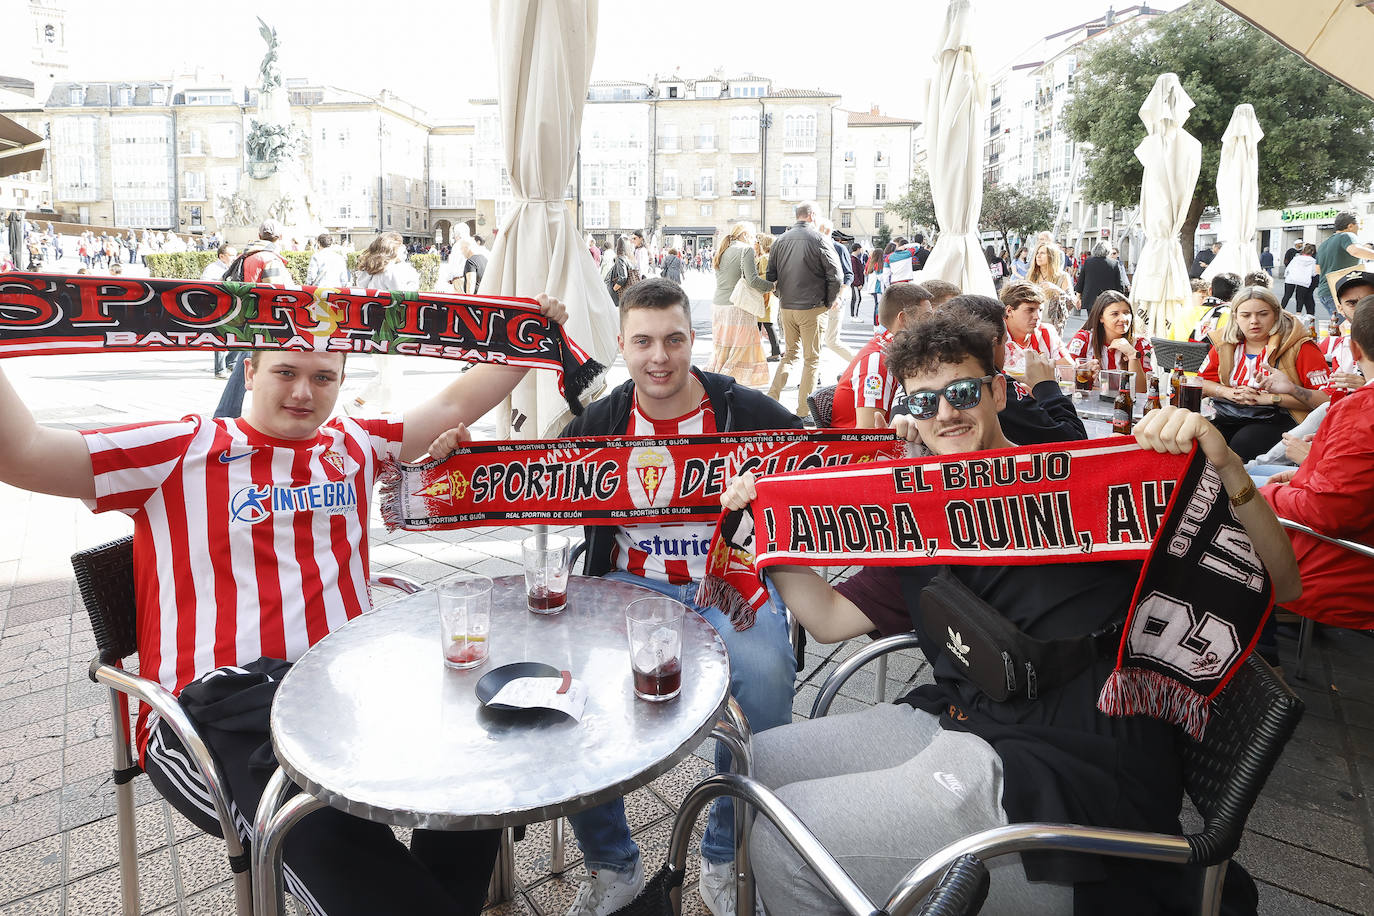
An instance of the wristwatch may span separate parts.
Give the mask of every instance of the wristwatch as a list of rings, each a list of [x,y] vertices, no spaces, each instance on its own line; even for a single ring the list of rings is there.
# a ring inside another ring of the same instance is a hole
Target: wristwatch
[[[1271,394],[1271,403],[1275,406],[1281,405],[1281,395],[1277,394]]]

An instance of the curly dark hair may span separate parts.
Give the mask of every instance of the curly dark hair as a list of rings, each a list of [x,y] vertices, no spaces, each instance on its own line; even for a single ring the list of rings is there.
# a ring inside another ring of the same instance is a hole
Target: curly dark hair
[[[1005,308],[997,299],[987,296],[975,294],[963,294],[950,299],[941,306],[941,312],[968,322],[979,322],[983,324],[995,348],[1003,346],[1006,338],[1005,317]]]
[[[941,365],[957,365],[969,357],[976,359],[985,375],[995,375],[992,340],[987,326],[981,321],[969,321],[961,316],[942,310],[921,323],[902,330],[887,347],[886,355],[889,371],[899,380],[934,371]]]

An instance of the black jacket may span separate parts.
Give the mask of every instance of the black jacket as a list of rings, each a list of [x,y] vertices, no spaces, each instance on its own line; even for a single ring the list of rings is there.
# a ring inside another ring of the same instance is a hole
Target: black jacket
[[[717,429],[722,432],[731,432],[803,428],[802,420],[767,395],[738,384],[732,377],[703,371],[693,367],[693,373],[706,391],[714,412]],[[633,401],[634,381],[628,380],[610,393],[587,406],[582,415],[572,420],[559,435],[563,438],[622,435],[627,431]],[[614,542],[614,526],[584,526],[584,537],[587,546],[582,573],[600,577],[611,570],[611,555]]]
[[[1006,438],[1017,445],[1045,444],[1088,439],[1086,430],[1070,399],[1063,394],[1056,381],[1048,380],[1037,385],[1033,394],[1023,394],[1025,387],[1008,376],[1007,404],[998,415],[999,423]]]
[[[830,306],[836,299],[842,285],[843,271],[834,247],[811,223],[800,221],[776,240],[771,250],[766,279],[777,284],[775,295],[781,308],[804,310]]]
[[[1087,259],[1080,268],[1078,279],[1075,286],[1084,308],[1091,309],[1100,293],[1110,290],[1122,291],[1121,272],[1118,263],[1107,258],[1094,256]]]

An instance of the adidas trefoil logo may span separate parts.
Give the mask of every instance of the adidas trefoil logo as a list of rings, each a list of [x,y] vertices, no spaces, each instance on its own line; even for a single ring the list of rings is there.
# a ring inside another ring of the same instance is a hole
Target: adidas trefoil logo
[[[968,667],[970,663],[967,656],[971,648],[962,641],[960,633],[952,629],[952,627],[946,627],[950,638],[947,642],[946,646],[958,661]]]

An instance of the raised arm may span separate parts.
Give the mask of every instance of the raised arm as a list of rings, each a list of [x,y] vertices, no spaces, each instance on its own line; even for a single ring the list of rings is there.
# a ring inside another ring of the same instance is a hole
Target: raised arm
[[[4,372],[0,369],[0,481],[25,490],[61,496],[92,498],[96,495],[93,471],[89,451],[80,433],[72,430],[53,429],[39,425],[10,383]]]
[[[834,643],[868,633],[875,629],[875,624],[854,604],[835,590],[822,576],[808,566],[770,566],[768,573],[787,607],[811,635],[821,642]],[[732,480],[721,498],[722,506],[729,511],[746,509],[756,496],[754,474],[746,473]]]
[[[412,461],[424,454],[431,444],[444,432],[462,426],[470,426],[509,395],[528,370],[524,368],[485,363],[473,366],[427,401],[405,413],[401,460]],[[567,310],[560,300],[540,294],[537,298],[541,313],[562,324],[567,319]]]
[[[1200,415],[1170,405],[1146,414],[1135,430],[1135,437],[1142,448],[1174,454],[1187,453],[1195,441],[1218,472],[1228,496],[1234,497],[1250,491],[1247,501],[1233,508],[1235,516],[1245,529],[1272,580],[1275,602],[1282,603],[1298,597],[1302,591],[1299,570],[1290,540],[1268,503],[1254,492],[1254,485],[1241,460],[1229,447],[1221,433]]]

